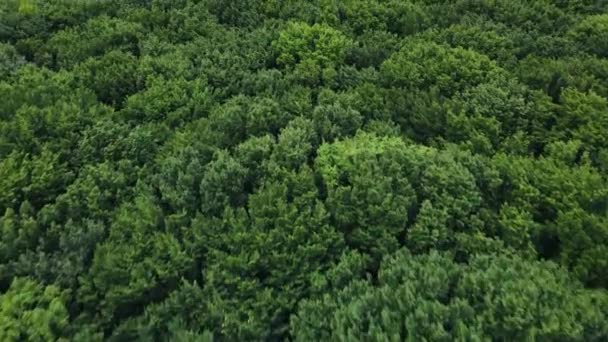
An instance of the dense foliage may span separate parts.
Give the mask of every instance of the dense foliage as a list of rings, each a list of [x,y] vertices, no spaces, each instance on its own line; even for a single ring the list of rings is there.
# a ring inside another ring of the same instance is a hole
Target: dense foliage
[[[425,340],[458,341],[608,341],[608,2],[585,0],[456,0],[285,1],[271,0],[2,0],[0,10],[0,340],[233,341],[239,340],[370,341]]]

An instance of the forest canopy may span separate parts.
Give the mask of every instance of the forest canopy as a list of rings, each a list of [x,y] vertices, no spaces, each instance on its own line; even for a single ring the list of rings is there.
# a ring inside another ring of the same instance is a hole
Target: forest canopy
[[[252,341],[399,341],[608,341],[608,1],[598,0],[453,0],[287,0],[0,0],[0,341]]]

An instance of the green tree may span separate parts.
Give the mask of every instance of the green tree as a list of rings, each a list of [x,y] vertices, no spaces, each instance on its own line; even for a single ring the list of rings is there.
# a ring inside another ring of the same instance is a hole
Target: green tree
[[[404,151],[408,148],[399,138],[382,138],[360,133],[355,138],[323,145],[319,149],[315,165],[322,177],[327,194],[326,202],[334,224],[344,235],[349,246],[370,254],[377,259],[389,252],[396,250],[400,238],[402,238],[409,220],[409,213],[416,204],[416,193],[407,177]]]
[[[14,73],[25,63],[25,59],[18,53],[14,46],[4,43],[0,43],[0,81],[8,77]]]
[[[146,304],[165,298],[172,289],[176,288],[181,277],[192,268],[192,256],[187,254],[180,242],[172,233],[162,230],[163,220],[160,210],[151,200],[149,196],[141,195],[133,202],[124,205],[119,208],[110,230],[108,238],[97,247],[87,276],[81,280],[81,286],[79,290],[79,300],[86,309],[85,314],[96,316],[100,325],[105,328],[111,327],[122,320],[142,311]]]
[[[339,31],[325,24],[315,24],[311,26],[305,23],[297,22],[291,22],[281,31],[277,40],[273,41],[272,45],[277,55],[276,63],[291,69],[295,77],[304,81],[308,84],[315,85],[325,82],[330,82],[335,76],[335,68],[344,61],[348,47],[352,45],[352,41]]]
[[[202,213],[208,215],[221,215],[226,207],[241,207],[246,201],[246,193],[244,187],[247,170],[226,152],[218,152],[212,161],[206,166],[200,186],[200,193],[202,206],[201,209]]]
[[[595,54],[601,57],[608,57],[608,14],[600,14],[602,15],[589,16],[578,23],[570,33],[573,39],[579,43],[580,48]]]
[[[90,59],[86,61],[75,70],[78,75],[82,75],[84,85],[95,92],[99,101],[117,107],[121,106],[127,96],[136,93],[139,89],[139,82],[137,72],[138,61],[133,55],[119,51],[112,51],[98,59]]]
[[[67,297],[60,289],[54,286],[44,286],[28,278],[15,278],[8,291],[0,296],[0,338],[5,341],[34,340],[38,341],[51,340],[67,340],[66,335],[69,319],[68,311],[66,307]]]
[[[608,333],[605,328],[600,327],[607,313],[595,304],[605,305],[607,298],[604,293],[594,293],[583,289],[553,264],[541,262],[529,262],[516,257],[500,256],[482,256],[474,258],[468,265],[456,264],[447,256],[432,252],[427,255],[413,256],[405,250],[401,250],[384,260],[378,278],[379,286],[374,286],[368,281],[355,279],[347,285],[321,297],[302,302],[296,315],[292,316],[291,323],[292,332],[296,340],[346,340],[361,339],[377,341],[411,339],[432,339],[436,340],[513,338],[558,340],[565,339],[600,339]]]
[[[389,86],[403,88],[409,90],[429,90],[435,87],[443,96],[451,96],[466,89],[505,75],[505,71],[498,67],[495,62],[484,55],[458,47],[451,48],[433,43],[413,39],[407,41],[402,48],[383,63],[380,69],[382,82]]]
[[[530,225],[537,230],[528,232],[532,238],[538,254],[543,257],[553,259],[566,266],[586,284],[605,287],[605,281],[600,268],[596,268],[591,256],[606,247],[606,231],[602,228],[603,216],[608,205],[606,181],[598,171],[590,165],[568,166],[561,161],[549,158],[534,160],[527,158],[497,155],[492,162],[500,173],[502,197],[501,201],[508,203],[532,218],[538,225]],[[602,263],[602,258],[596,261]]]
[[[329,216],[324,206],[317,198],[317,192],[310,169],[304,169],[297,173],[290,173],[284,184],[276,182],[267,183],[249,198],[247,211],[226,209],[222,219],[209,220],[201,218],[193,227],[200,231],[207,246],[207,268],[204,274],[205,284],[203,288],[210,309],[209,316],[204,321],[215,334],[229,339],[278,338],[286,336],[288,317],[298,301],[309,293],[315,273],[323,271],[328,263],[337,258],[343,248],[342,238],[329,224]]]
[[[52,37],[48,43],[48,48],[51,54],[53,67],[69,67],[92,56],[98,56],[113,49],[117,49],[137,55],[139,51],[137,46],[142,29],[141,25],[120,19],[107,16],[98,16],[87,21],[82,27],[70,28],[59,32]],[[75,45],[74,42],[80,42]]]
[[[0,340],[149,341],[276,340],[490,340],[605,341],[608,310],[608,219],[608,114],[607,0],[499,1],[487,0],[311,0],[82,0],[74,1],[0,0]]]
[[[145,90],[127,97],[125,103],[122,113],[130,121],[135,124],[146,122],[163,122],[172,127],[177,127],[207,115],[213,102],[211,94],[205,88],[206,82],[201,79],[190,81],[183,79],[172,79],[156,78],[148,82]],[[137,80],[132,80],[135,87]],[[125,90],[125,96],[130,91]],[[99,79],[95,82],[102,82]],[[123,83],[126,79],[121,79]]]

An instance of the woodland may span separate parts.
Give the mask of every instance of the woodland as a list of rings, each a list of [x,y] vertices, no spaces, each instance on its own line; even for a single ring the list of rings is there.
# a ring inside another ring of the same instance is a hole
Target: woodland
[[[0,0],[0,341],[608,341],[608,0]]]

